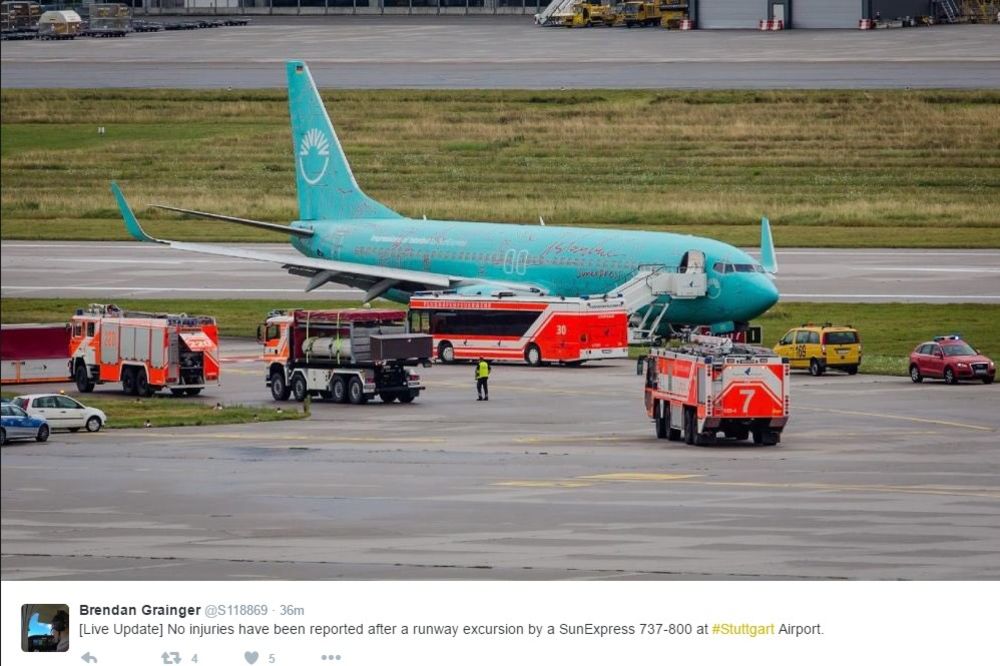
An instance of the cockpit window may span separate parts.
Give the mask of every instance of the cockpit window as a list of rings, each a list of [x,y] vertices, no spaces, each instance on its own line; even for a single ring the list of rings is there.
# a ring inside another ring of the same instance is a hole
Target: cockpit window
[[[736,272],[743,273],[762,273],[766,271],[758,264],[736,264],[721,262],[716,262],[713,266],[714,272],[723,274]]]

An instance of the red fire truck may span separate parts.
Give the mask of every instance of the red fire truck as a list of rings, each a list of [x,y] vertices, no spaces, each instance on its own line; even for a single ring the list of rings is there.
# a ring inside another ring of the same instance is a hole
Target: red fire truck
[[[114,305],[94,304],[85,309],[79,309],[72,319],[72,333],[70,345],[72,376],[80,392],[91,392],[96,384],[108,382],[121,382],[124,392],[133,395],[148,396],[167,387],[174,395],[197,395],[210,382],[218,382],[220,375],[220,363],[218,347],[218,329],[214,317],[179,314],[153,313],[123,310]]]
[[[770,349],[735,343],[727,338],[693,335],[678,348],[654,348],[639,366],[640,374],[645,363],[645,402],[647,413],[653,420],[657,437],[692,444],[710,444],[718,440],[719,434],[728,439],[745,440],[751,436],[756,444],[776,445],[788,420],[789,402],[789,365]]]
[[[485,358],[491,360],[524,361],[535,367],[547,361],[575,365],[590,360],[628,357],[628,315],[623,299],[616,297],[563,298],[559,297],[514,295],[512,291],[486,296],[473,296],[444,292],[420,292],[410,299],[410,330],[432,334],[437,358],[446,363],[461,359]]]
[[[406,326],[406,312],[398,310],[350,309],[317,311],[271,312],[258,331],[258,340],[263,346],[262,360],[267,363],[266,382],[275,400],[287,400],[290,396],[299,401],[313,395],[340,403],[363,404],[376,395],[384,402],[411,403],[424,389],[418,374],[411,372],[406,368],[430,362],[432,343],[430,336],[410,333]]]

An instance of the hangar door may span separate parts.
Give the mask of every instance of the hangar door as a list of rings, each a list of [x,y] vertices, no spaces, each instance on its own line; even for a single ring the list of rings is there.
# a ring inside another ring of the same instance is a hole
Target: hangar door
[[[758,29],[759,20],[767,18],[767,7],[766,0],[697,0],[697,19],[698,27],[702,29],[734,28],[743,29]]]
[[[793,0],[791,10],[791,28],[857,28],[859,19],[863,16],[862,0]]]

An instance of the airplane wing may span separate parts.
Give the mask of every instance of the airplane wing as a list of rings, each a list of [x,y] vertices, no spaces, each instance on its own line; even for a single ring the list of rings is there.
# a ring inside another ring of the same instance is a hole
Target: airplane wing
[[[111,187],[127,229],[132,237],[139,241],[163,244],[177,250],[280,264],[290,274],[310,278],[305,291],[311,291],[330,281],[365,290],[365,302],[375,299],[391,289],[409,292],[448,289],[466,290],[470,289],[503,290],[527,293],[544,293],[537,287],[523,283],[488,282],[480,280],[436,273],[300,256],[292,256],[213,244],[175,241],[152,237],[143,230],[117,184],[112,182]],[[213,218],[251,225],[294,234],[295,228],[212,214]],[[193,215],[198,211],[182,211]]]

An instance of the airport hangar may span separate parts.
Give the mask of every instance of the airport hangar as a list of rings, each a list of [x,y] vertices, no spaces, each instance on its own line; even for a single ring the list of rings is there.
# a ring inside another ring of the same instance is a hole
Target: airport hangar
[[[784,20],[784,28],[812,28],[816,29],[857,28],[861,19],[874,19],[877,15],[886,20],[905,17],[936,16],[944,11],[943,4],[955,7],[955,0],[662,0],[674,6],[687,6],[689,14],[699,29],[757,29],[761,19]],[[132,0],[137,13],[233,13],[256,14],[333,14],[518,15],[534,15],[546,9],[549,0]],[[590,0],[597,4],[616,4],[616,0]]]

